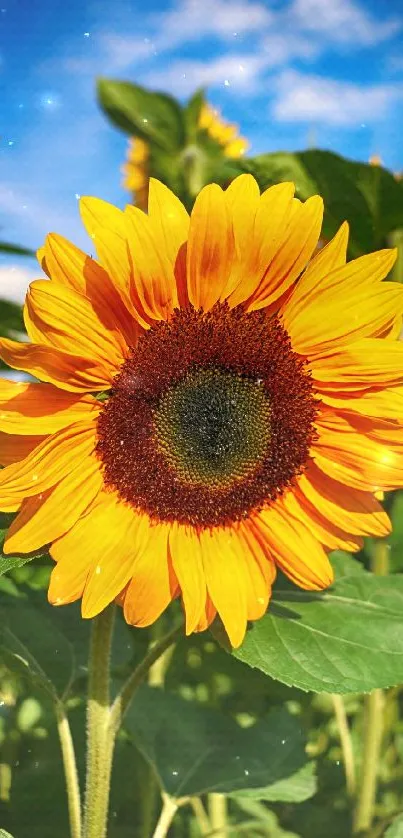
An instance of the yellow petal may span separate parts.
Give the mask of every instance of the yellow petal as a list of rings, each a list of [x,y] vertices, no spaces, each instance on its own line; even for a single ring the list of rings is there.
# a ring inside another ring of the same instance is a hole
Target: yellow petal
[[[24,315],[25,323],[30,339],[34,342],[41,343],[71,354],[96,359],[103,368],[112,375],[124,360],[127,353],[127,346],[122,335],[107,328],[96,315],[89,300],[66,286],[46,280],[39,280],[31,283],[26,299]],[[105,313],[104,320],[109,318]]]
[[[22,382],[14,382],[4,379],[0,379],[0,430],[8,434],[31,435],[48,435],[86,417],[95,419],[100,409],[100,403],[91,395],[82,396],[65,392],[52,385]]]
[[[234,240],[230,215],[225,196],[220,187],[214,183],[203,188],[197,197],[191,214],[187,254],[187,275],[189,300],[196,309],[210,310],[220,298],[226,287],[230,276],[234,254]]]
[[[46,436],[22,436],[0,432],[0,464],[6,466],[19,461],[23,459],[31,453],[34,448],[45,440]]]
[[[155,320],[166,320],[172,312],[178,305],[176,282],[173,266],[159,240],[155,235],[153,226],[146,214],[136,207],[127,206],[125,214],[127,225],[128,244],[132,275],[138,296],[143,309],[149,317]]]
[[[337,351],[311,360],[310,367],[315,381],[329,393],[329,390],[338,392],[363,389],[367,389],[372,386],[386,386],[403,382],[403,342],[373,338],[365,338],[341,348]]]
[[[166,608],[174,596],[177,588],[177,582],[172,570],[168,552],[168,536],[170,525],[162,523],[148,526],[148,540],[143,550],[136,558],[133,568],[132,579],[126,591],[124,602],[124,614],[126,621],[130,624],[141,627],[146,627],[154,622]]]
[[[186,634],[192,633],[200,622],[205,611],[207,591],[203,565],[203,559],[200,540],[194,528],[173,524],[169,533],[169,548],[173,566],[181,591],[186,618]]]
[[[84,392],[101,390],[110,388],[114,377],[112,370],[106,371],[105,366],[92,359],[88,359],[69,354],[53,347],[34,344],[21,343],[3,338],[0,342],[0,356],[5,363],[17,370],[22,370],[48,383],[55,385],[63,390],[74,392]]]
[[[62,236],[50,233],[45,242],[44,253],[48,270],[53,280],[62,284],[89,298],[96,314],[107,329],[121,332],[132,346],[136,341],[138,332],[138,324],[129,313],[127,306],[128,293],[120,275],[115,277],[113,282],[105,269],[94,259],[90,257]]]
[[[5,553],[28,553],[38,549],[58,538],[71,528],[90,505],[101,489],[103,481],[98,461],[93,457],[86,457],[73,471],[53,488],[49,490],[43,495],[28,498],[23,502],[21,511],[9,528],[3,549]]]
[[[80,210],[83,223],[89,235],[93,241],[100,261],[117,287],[128,310],[143,328],[148,328],[149,322],[143,310],[136,294],[132,278],[127,239],[127,229],[125,215],[121,210],[106,202],[96,198],[88,197],[80,199]]]
[[[332,523],[339,526],[346,531],[354,535],[374,535],[380,537],[386,536],[390,531],[390,521],[387,515],[372,493],[358,490],[334,480],[319,470],[315,464],[311,462],[308,469],[298,480],[299,489],[318,512]]]
[[[294,305],[294,293],[285,304],[282,316],[285,327],[297,352],[312,356],[325,353],[340,345],[353,342],[366,337],[376,337],[394,323],[396,316],[403,311],[403,288],[395,283],[378,281],[388,273],[395,259],[395,251],[381,251],[377,253],[361,257],[332,272],[323,283],[317,285],[309,305],[305,305],[305,299],[297,298]]]
[[[251,298],[261,282],[278,250],[287,235],[288,226],[291,221],[291,213],[292,203],[295,186],[291,183],[281,183],[267,189],[262,195],[257,206],[250,184],[252,217],[248,220],[249,203],[245,209],[245,221],[249,239],[247,246],[245,241],[242,252],[238,251],[238,258],[233,269],[238,279],[238,283],[228,298],[229,304],[233,307]],[[241,222],[241,209],[234,218],[238,227]]]
[[[93,453],[96,442],[96,427],[94,423],[88,421],[76,423],[48,437],[23,460],[13,464],[0,471],[0,493],[6,497],[20,499],[33,496],[45,491],[53,486],[72,471],[77,466]]]
[[[246,563],[247,559],[238,536],[233,529],[216,528],[212,531],[206,530],[200,532],[200,539],[207,587],[212,601],[223,623],[231,643],[235,647],[239,646],[243,641],[246,629],[248,606],[248,598],[247,594],[249,585],[248,574]]]
[[[306,525],[286,511],[280,498],[275,504],[259,513],[254,519],[273,559],[283,572],[294,582],[299,586],[308,590],[320,590],[331,584],[333,580],[333,570],[322,546]]]
[[[250,311],[260,309],[271,305],[277,300],[295,283],[317,246],[323,219],[323,200],[318,196],[313,196],[299,206],[293,214],[283,237],[278,243],[276,250],[259,285],[253,292],[246,308]]]

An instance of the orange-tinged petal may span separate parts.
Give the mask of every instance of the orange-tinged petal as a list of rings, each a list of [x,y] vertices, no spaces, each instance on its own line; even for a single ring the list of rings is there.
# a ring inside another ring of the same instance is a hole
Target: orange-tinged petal
[[[136,207],[128,206],[125,213],[127,229],[128,244],[132,275],[137,294],[143,309],[149,317],[155,320],[166,320],[178,304],[176,281],[172,262],[168,258],[159,238],[155,234],[153,225],[147,215],[141,210]]]
[[[315,381],[319,383],[320,389],[330,390],[338,392],[352,390],[367,389],[372,386],[385,386],[403,382],[403,342],[373,338],[366,338],[345,346],[336,351],[310,361],[310,367]]]
[[[176,593],[177,582],[172,569],[168,549],[168,537],[170,525],[162,523],[154,525],[149,524],[148,539],[142,552],[137,556],[133,566],[132,579],[126,592],[124,603],[124,614],[126,621],[130,624],[141,627],[146,627],[154,622],[166,608]]]
[[[65,605],[81,598],[84,590],[85,584],[93,559],[92,552],[82,552],[81,534],[85,531],[91,512],[80,520],[69,533],[53,543],[50,548],[50,553],[57,563],[51,575],[48,591],[48,601],[55,606]],[[73,532],[75,537],[70,537]]]
[[[113,495],[107,495],[90,515],[91,533],[88,528],[88,541],[92,543],[88,548],[93,556],[93,562],[86,583],[82,603],[82,615],[86,618],[93,617],[105,608],[122,590],[131,578],[136,561],[143,553],[149,540],[149,520],[147,516],[140,515]]]
[[[289,307],[306,306],[311,303],[322,289],[336,285],[343,273],[336,269],[345,267],[349,232],[349,226],[345,221],[332,240],[324,247],[320,249],[310,262],[293,290]]]
[[[357,489],[372,492],[397,488],[403,484],[403,457],[393,449],[392,445],[382,444],[369,437],[365,428],[361,431],[345,417],[330,413],[320,415],[316,423],[319,436],[312,449],[312,456],[321,471],[338,481]]]
[[[241,522],[238,533],[241,547],[244,553],[248,577],[247,594],[247,620],[256,620],[261,618],[266,611],[271,594],[272,585],[276,575],[275,565],[266,547],[261,540],[252,525],[248,522]]]
[[[84,392],[101,390],[110,388],[112,384],[114,375],[112,370],[108,371],[95,360],[72,355],[52,347],[36,344],[20,343],[3,337],[0,341],[0,357],[7,364],[15,369],[24,371],[45,382],[53,384],[63,390],[74,392]]]
[[[178,253],[182,244],[187,240],[190,220],[187,211],[175,194],[162,183],[154,178],[150,178],[149,187],[148,214],[154,234],[160,250],[165,252],[172,265],[175,265]]]
[[[217,615],[217,611],[212,602],[208,594],[207,595],[205,605],[202,615],[199,622],[195,628],[195,632],[201,632],[206,630],[211,624]]]
[[[86,457],[75,469],[53,488],[41,495],[27,498],[23,503],[19,514],[12,523],[8,531],[6,540],[3,548],[5,553],[28,553],[40,548],[58,538],[72,527],[93,501],[102,487],[103,480],[98,461],[93,457]]]
[[[191,214],[187,252],[187,279],[189,300],[196,309],[210,310],[220,298],[226,287],[230,276],[234,254],[234,240],[230,214],[224,194],[220,187],[214,183],[203,188],[197,197]]]
[[[172,565],[180,586],[186,618],[186,634],[192,633],[200,622],[205,611],[207,593],[205,576],[203,566],[203,555],[200,540],[194,528],[177,524],[173,524],[169,532],[169,547]]]
[[[36,495],[49,489],[66,476],[77,466],[93,453],[96,442],[96,425],[89,421],[76,423],[48,437],[23,460],[13,464],[0,471],[0,493],[6,497],[20,499]]]
[[[248,596],[249,582],[247,566],[247,559],[243,545],[234,529],[216,528],[211,531],[207,530],[201,531],[199,535],[203,557],[203,561],[208,591],[212,601],[223,623],[231,643],[235,647],[239,646],[243,641],[246,629],[248,608]]]
[[[136,342],[138,334],[138,324],[130,314],[124,302],[127,298],[127,289],[122,285],[120,276],[118,284],[112,281],[106,270],[94,259],[90,257],[62,236],[55,234],[49,234],[45,243],[44,252],[47,268],[52,279],[64,285],[89,298],[96,314],[107,329],[122,333],[127,341],[131,344]]]
[[[379,502],[371,492],[360,491],[345,484],[342,484],[322,472],[312,461],[305,473],[298,478],[298,485],[300,490],[313,506],[323,517],[347,532],[356,535],[369,535],[384,537],[390,533],[391,526],[389,518]]]
[[[101,407],[99,402],[91,395],[82,396],[65,392],[52,385],[27,382],[14,382],[4,379],[0,379],[0,430],[7,434],[26,435],[48,435],[86,417],[95,419]]]
[[[26,299],[24,318],[28,334],[32,341],[50,346],[71,354],[96,359],[101,367],[113,374],[124,359],[127,352],[127,346],[122,335],[106,328],[96,314],[89,300],[67,286],[47,280],[39,280],[31,283]]]
[[[403,413],[403,385],[385,387],[384,389],[373,389],[366,391],[362,391],[342,393],[333,393],[322,388],[320,396],[322,402],[331,407],[348,413],[362,415],[376,418],[381,416],[385,419],[392,420],[401,420]]]
[[[336,524],[331,522],[316,509],[308,500],[296,485],[294,489],[285,493],[282,498],[284,509],[294,517],[300,520],[303,525],[309,528],[313,536],[328,550],[346,550],[350,552],[355,552],[362,548],[363,542],[361,538],[347,533]]]
[[[290,336],[295,350],[300,353],[312,356],[325,353],[339,345],[343,345],[368,337],[376,337],[393,324],[397,315],[403,312],[403,288],[395,283],[378,281],[388,273],[395,259],[395,251],[381,251],[353,261],[329,275],[327,282],[319,284],[310,305],[306,306],[304,300],[300,300],[294,305],[294,294],[285,303],[282,314],[283,322]]]
[[[132,278],[127,239],[127,227],[124,213],[112,205],[100,199],[89,197],[85,197],[80,200],[80,211],[83,223],[94,244],[100,262],[105,268],[116,286],[129,311],[143,328],[148,328],[149,322],[136,295]]]
[[[228,303],[233,307],[244,302],[252,296],[261,282],[278,250],[286,237],[291,217],[293,196],[295,188],[293,183],[282,183],[268,188],[261,196],[256,210],[252,209],[252,220],[246,222],[249,238],[248,245],[244,246],[242,254],[238,251],[238,257],[234,265],[233,270],[236,280],[231,275],[231,284],[234,288],[228,299]],[[234,222],[239,224],[240,211]]]
[[[291,218],[284,236],[279,242],[275,253],[259,285],[253,292],[247,306],[248,311],[260,309],[271,305],[277,300],[295,283],[317,246],[323,219],[323,200],[318,196],[313,196],[301,204]]]
[[[327,556],[322,546],[306,525],[287,511],[280,498],[274,505],[256,515],[254,519],[273,559],[283,572],[294,582],[301,587],[308,590],[320,590],[331,584],[333,580],[333,571]]]
[[[28,456],[35,447],[44,441],[45,436],[24,436],[0,432],[0,464],[6,466],[19,461]]]

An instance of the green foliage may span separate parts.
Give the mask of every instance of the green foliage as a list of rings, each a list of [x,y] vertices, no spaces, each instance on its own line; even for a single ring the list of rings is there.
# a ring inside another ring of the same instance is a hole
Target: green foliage
[[[155,144],[160,149],[167,152],[175,152],[182,146],[184,138],[183,124],[181,108],[176,100],[166,94],[151,92],[132,83],[98,79],[98,99],[101,106],[115,125],[131,135]]]
[[[35,252],[27,248],[14,244],[4,242],[0,242],[0,253],[6,253],[12,255],[35,257]]]
[[[401,815],[397,818],[396,818],[386,831],[385,834],[385,838],[403,838],[403,815]]]
[[[273,710],[269,716],[252,727],[242,728],[229,718],[209,708],[160,691],[142,687],[132,704],[127,718],[126,725],[139,749],[154,768],[163,789],[175,797],[199,795],[209,792],[231,792],[235,790],[259,789],[262,799],[281,799],[282,790],[287,800],[293,799],[294,783],[297,796],[300,791],[297,774],[306,763],[302,733],[299,723],[283,709]],[[269,752],[272,759],[266,760]]]
[[[267,614],[250,629],[242,647],[232,653],[240,660],[291,686],[306,690],[342,693],[372,690],[376,687],[388,687],[403,681],[403,634],[401,630],[403,607],[403,576],[377,577],[368,573],[359,573],[340,578],[328,591],[321,593],[302,591],[280,582],[275,590],[271,606]]]

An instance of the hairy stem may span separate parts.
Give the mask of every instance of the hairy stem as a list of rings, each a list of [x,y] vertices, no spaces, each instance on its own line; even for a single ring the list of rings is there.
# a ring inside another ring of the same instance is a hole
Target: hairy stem
[[[340,695],[332,694],[332,699],[340,740],[342,750],[347,792],[350,796],[354,795],[356,786],[354,754],[350,732],[343,697]]]
[[[110,708],[109,675],[110,654],[115,612],[115,605],[110,605],[92,621],[92,632],[89,659],[89,671],[87,717],[87,769],[84,820],[84,838],[105,838],[106,834],[109,802],[109,795],[113,753],[114,739],[109,736]]]
[[[373,821],[377,786],[379,760],[382,742],[384,719],[384,694],[382,689],[376,689],[365,697],[364,730],[362,765],[360,785],[354,819],[354,834],[371,829]],[[389,547],[386,540],[378,540],[375,545],[371,566],[372,571],[378,575],[386,575],[388,571]]]
[[[74,747],[71,731],[67,715],[62,702],[58,701],[55,706],[55,710],[58,732],[61,748],[67,796],[69,817],[70,833],[70,838],[81,838],[81,803],[79,782]]]

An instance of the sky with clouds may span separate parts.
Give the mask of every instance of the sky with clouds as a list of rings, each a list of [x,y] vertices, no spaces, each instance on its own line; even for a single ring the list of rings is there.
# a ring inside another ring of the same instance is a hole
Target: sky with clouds
[[[391,170],[403,170],[403,11],[401,0],[173,0],[169,2],[129,0],[0,0],[0,239],[37,248],[48,231],[58,231],[88,250],[89,245],[80,226],[76,199],[83,194],[93,194],[123,206],[127,197],[120,184],[120,167],[125,156],[126,137],[108,124],[95,102],[95,77],[100,76],[129,80],[172,93],[184,101],[198,86],[207,86],[210,100],[229,120],[236,121],[251,142],[251,154],[281,149],[302,150],[308,145],[331,149],[354,159],[365,160],[377,152]],[[38,273],[34,263],[0,257],[0,297],[20,299],[28,277]]]

